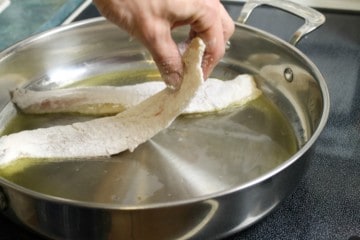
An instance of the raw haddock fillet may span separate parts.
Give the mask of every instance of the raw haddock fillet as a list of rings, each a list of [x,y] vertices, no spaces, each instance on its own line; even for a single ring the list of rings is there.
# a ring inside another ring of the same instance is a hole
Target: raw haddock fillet
[[[113,155],[129,149],[131,151],[135,149],[138,145],[146,141],[162,130],[170,125],[177,116],[181,114],[187,105],[188,105],[203,81],[201,66],[202,56],[206,46],[200,38],[195,38],[190,44],[183,57],[184,65],[184,75],[182,85],[178,91],[171,90],[167,88],[149,98],[141,103],[114,116],[95,119],[87,122],[77,123],[70,125],[50,127],[16,133],[1,137],[0,140],[0,165],[6,165],[19,158],[52,158],[62,160],[80,158],[87,158]]]
[[[12,100],[20,109],[26,113],[37,114],[63,112],[73,112],[85,114],[116,114],[137,104],[165,88],[165,82],[154,81],[133,85],[116,87],[110,86],[82,87],[77,88],[59,89],[44,91],[34,91],[20,88],[12,91]],[[241,74],[232,80],[224,81],[213,78],[207,79],[200,87],[195,96],[187,107],[183,110],[182,114],[202,113],[218,111],[222,110],[230,106],[243,104],[258,97],[261,92],[256,86],[255,82],[252,76],[247,74]]]

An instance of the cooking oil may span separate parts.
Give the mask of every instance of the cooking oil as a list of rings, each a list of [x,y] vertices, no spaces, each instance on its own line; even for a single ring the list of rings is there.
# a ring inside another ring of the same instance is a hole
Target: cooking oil
[[[180,116],[170,127],[164,130],[147,142],[141,145],[133,152],[124,152],[112,157],[88,159],[84,160],[34,159],[20,159],[5,167],[0,168],[0,176],[18,185],[42,194],[80,201],[106,203],[117,203],[125,205],[142,205],[184,200],[225,191],[249,182],[275,169],[291,157],[298,149],[298,143],[291,125],[284,114],[265,96],[261,96],[241,107],[235,107],[219,112],[209,114]],[[32,129],[89,120],[94,117],[74,114],[59,114],[27,115],[17,111],[16,116],[8,123],[1,135],[6,135],[23,130]],[[95,85],[114,82],[115,75],[102,78],[94,78],[77,85]],[[156,71],[138,74],[137,79],[155,79],[159,77]]]

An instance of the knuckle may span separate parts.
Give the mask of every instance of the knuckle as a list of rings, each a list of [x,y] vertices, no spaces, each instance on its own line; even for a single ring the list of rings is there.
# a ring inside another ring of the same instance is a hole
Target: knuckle
[[[235,25],[233,24],[229,24],[229,25],[224,27],[223,29],[224,39],[226,41],[232,36],[235,30]]]
[[[220,2],[217,0],[206,0],[202,1],[204,5],[203,6],[203,7],[206,11],[207,12],[211,15],[214,16],[214,15],[218,15],[219,13],[220,5],[219,7]]]

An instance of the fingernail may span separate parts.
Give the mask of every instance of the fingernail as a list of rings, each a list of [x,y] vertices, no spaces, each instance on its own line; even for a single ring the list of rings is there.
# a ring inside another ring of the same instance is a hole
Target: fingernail
[[[183,55],[187,48],[188,47],[188,43],[186,42],[181,42],[177,44],[177,46],[181,56]]]
[[[172,73],[170,73],[163,76],[164,80],[168,88],[172,89],[173,90],[178,90],[180,88],[182,79],[179,73],[175,72]]]
[[[208,78],[213,69],[215,65],[214,63],[214,59],[210,56],[208,55],[204,55],[201,65],[201,68],[202,66],[204,76],[203,76],[205,80]]]

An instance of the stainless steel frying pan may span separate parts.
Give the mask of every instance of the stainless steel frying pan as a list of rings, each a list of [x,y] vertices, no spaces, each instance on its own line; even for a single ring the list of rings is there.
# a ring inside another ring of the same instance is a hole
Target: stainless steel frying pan
[[[283,1],[249,1],[244,7],[225,56],[212,75],[225,81],[243,73],[252,74],[263,93],[260,98],[238,109],[200,116],[181,116],[171,126],[131,153],[125,152],[111,158],[59,162],[28,160],[18,161],[10,167],[0,168],[0,211],[10,218],[46,236],[55,239],[198,239],[219,238],[247,227],[261,219],[275,208],[296,186],[304,172],[308,161],[306,154],[318,137],[326,122],[329,111],[329,97],[326,83],[315,65],[295,47],[270,34],[243,24],[253,9],[260,4],[274,5],[305,18],[305,25],[294,34],[291,43],[295,44],[303,36],[323,23],[324,17],[314,10]],[[9,101],[8,91],[16,86],[39,90],[86,85],[123,85],[160,78],[150,54],[137,41],[129,39],[128,35],[102,18],[98,18],[57,28],[25,40],[0,53],[0,130],[3,134],[20,130],[86,120],[88,116],[70,115],[51,115],[31,116],[21,114]],[[174,38],[180,41],[187,38],[187,28],[179,28],[174,31]]]

